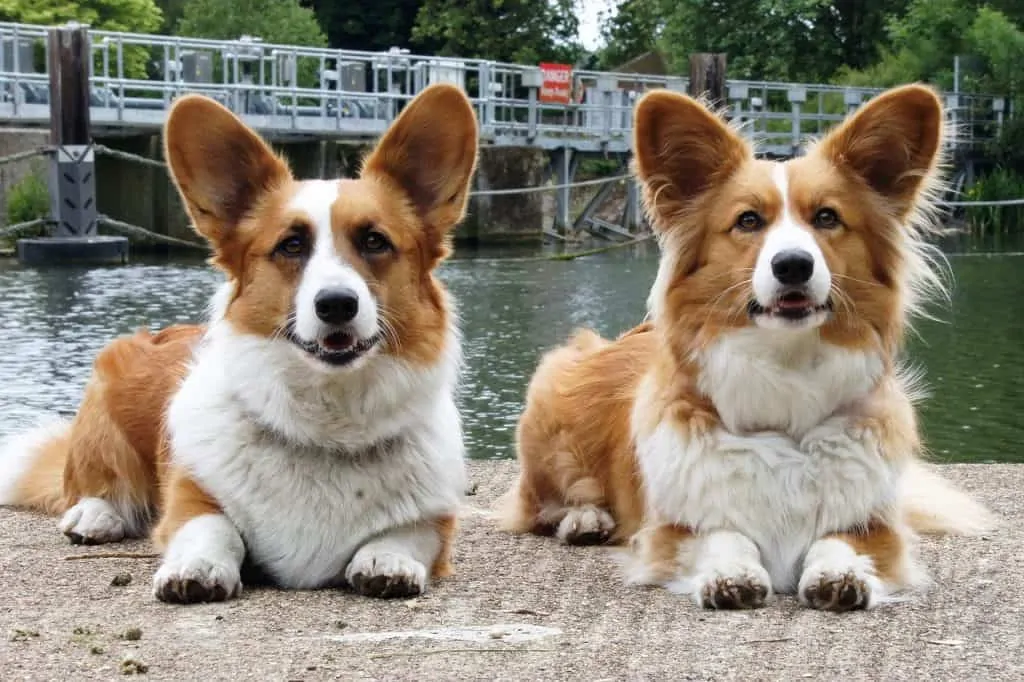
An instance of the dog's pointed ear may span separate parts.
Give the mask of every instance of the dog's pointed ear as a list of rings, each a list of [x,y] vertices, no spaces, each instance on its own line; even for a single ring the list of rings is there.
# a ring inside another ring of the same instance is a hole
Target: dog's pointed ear
[[[836,166],[860,178],[866,185],[896,206],[902,216],[912,209],[920,192],[934,173],[941,159],[941,150],[945,129],[942,102],[933,90],[923,85],[914,84],[891,89],[868,101],[844,122],[826,136],[815,149]]]
[[[164,131],[165,156],[173,179],[197,231],[216,247],[267,193],[289,181],[292,176],[287,164],[253,131],[230,110],[208,97],[191,94],[177,99],[169,111]]]
[[[425,223],[443,234],[456,225],[464,216],[473,174],[477,163],[478,131],[476,116],[469,100],[459,88],[446,84],[436,84],[425,89],[407,105],[378,143],[363,165],[362,176],[377,176],[394,185],[406,195]]]
[[[711,187],[721,183],[752,155],[751,146],[720,118],[698,101],[686,95],[665,90],[655,90],[641,97],[634,110],[634,165],[638,177],[643,184],[645,202],[656,229],[663,232],[671,228],[671,222],[685,206]]]

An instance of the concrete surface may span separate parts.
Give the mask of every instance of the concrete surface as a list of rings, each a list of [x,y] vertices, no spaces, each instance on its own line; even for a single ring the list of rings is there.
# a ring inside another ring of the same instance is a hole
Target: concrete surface
[[[947,474],[978,494],[1005,520],[1002,528],[988,538],[927,540],[923,551],[938,586],[916,601],[887,605],[875,611],[836,615],[808,611],[787,597],[755,612],[709,612],[663,590],[623,587],[604,548],[566,548],[549,539],[507,536],[494,531],[483,512],[510,483],[514,463],[474,463],[470,469],[477,492],[469,497],[456,557],[457,576],[434,586],[426,596],[410,601],[381,602],[338,591],[296,592],[251,589],[235,602],[184,607],[160,604],[149,592],[155,558],[65,560],[67,556],[113,551],[152,552],[146,542],[106,547],[71,547],[55,529],[53,520],[22,512],[0,509],[0,573],[1,607],[0,676],[4,681],[120,679],[143,668],[148,680],[315,680],[338,679],[419,680],[800,680],[1024,680],[1024,532],[1024,465],[961,465],[945,467]],[[126,573],[132,578],[127,586],[112,586],[112,579]]]

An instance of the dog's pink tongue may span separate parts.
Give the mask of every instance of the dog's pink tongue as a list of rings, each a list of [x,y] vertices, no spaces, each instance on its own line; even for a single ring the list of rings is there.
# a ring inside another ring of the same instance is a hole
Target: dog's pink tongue
[[[354,342],[353,338],[350,334],[339,332],[325,336],[321,342],[321,346],[328,350],[333,351],[344,350],[352,346]]]

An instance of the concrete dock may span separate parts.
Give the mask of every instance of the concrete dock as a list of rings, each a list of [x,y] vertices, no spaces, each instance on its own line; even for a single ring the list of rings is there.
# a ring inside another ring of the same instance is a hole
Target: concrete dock
[[[754,612],[708,612],[667,591],[624,586],[606,548],[567,548],[550,539],[508,536],[494,530],[486,511],[514,477],[515,463],[472,463],[472,481],[455,555],[457,575],[435,584],[427,594],[414,600],[381,602],[338,591],[298,592],[250,589],[234,602],[183,607],[159,603],[151,595],[151,578],[157,563],[145,541],[102,547],[71,547],[50,518],[6,509],[0,510],[0,626],[0,677],[4,680],[109,680],[137,674],[148,680],[783,680],[1022,680],[1024,669],[1024,465],[948,465],[942,470],[989,505],[1001,517],[1003,526],[988,537],[926,539],[922,552],[937,584],[929,593],[869,612],[825,614],[802,609],[788,596]],[[109,558],[109,552],[137,552],[141,557]]]

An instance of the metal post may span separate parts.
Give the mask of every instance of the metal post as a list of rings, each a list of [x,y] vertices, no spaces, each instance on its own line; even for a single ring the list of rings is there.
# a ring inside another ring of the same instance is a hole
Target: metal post
[[[792,152],[794,156],[798,156],[802,142],[802,127],[801,112],[802,104],[806,102],[807,98],[806,88],[802,86],[796,86],[790,88],[788,92],[788,98],[792,108],[792,127],[791,132],[792,138],[791,142]]]
[[[106,237],[98,235],[98,216],[96,202],[95,162],[90,130],[90,89],[89,78],[91,54],[87,27],[77,24],[50,29],[48,33],[48,69],[50,81],[50,140],[55,150],[50,163],[51,216],[56,225],[50,238],[18,240],[18,257],[23,263],[34,264],[74,261],[107,262],[126,262],[128,243],[125,237]]]
[[[607,142],[611,137],[613,118],[615,112],[615,108],[613,99],[614,93],[619,92],[617,82],[613,77],[605,76],[599,76],[596,82],[595,90],[601,106],[600,116],[602,117],[602,142]]]
[[[527,141],[531,142],[536,138],[538,122],[538,93],[543,83],[543,77],[539,68],[525,70],[521,75],[521,84],[528,89],[527,132]]]
[[[739,123],[743,123],[743,103],[749,99],[750,95],[748,86],[744,84],[734,84],[727,87],[728,99],[733,102],[732,113],[733,120]]]
[[[571,196],[571,188],[567,186],[572,182],[578,160],[574,158],[573,149],[568,147],[563,147],[553,153],[555,169],[556,184],[560,186],[556,191],[556,211],[554,228],[556,232],[562,233],[570,227],[572,223],[570,218]]]
[[[1001,134],[1003,127],[1004,121],[1005,99],[1001,97],[993,98],[992,106],[993,110],[996,114],[997,126],[997,130],[996,132],[997,136]]]
[[[490,71],[489,64],[485,61],[481,61],[478,67],[478,92],[480,107],[478,114],[481,127],[486,127],[492,122],[491,113],[493,106],[491,102],[492,90],[492,77]]]
[[[640,186],[638,181],[634,177],[627,180],[627,189],[626,204],[624,212],[624,223],[623,227],[629,231],[635,233],[639,231],[643,223],[643,215],[640,197]]]

